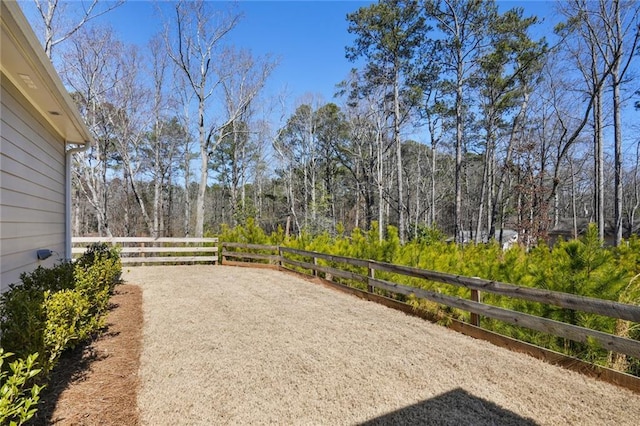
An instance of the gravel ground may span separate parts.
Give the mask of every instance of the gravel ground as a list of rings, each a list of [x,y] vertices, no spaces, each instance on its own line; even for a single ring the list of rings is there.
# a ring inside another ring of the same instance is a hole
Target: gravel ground
[[[640,395],[463,335],[385,307],[277,271],[223,266],[151,266],[126,268],[124,277],[128,282],[142,286],[144,319],[138,402],[141,423],[148,425],[273,424],[452,424],[635,425],[640,417]]]

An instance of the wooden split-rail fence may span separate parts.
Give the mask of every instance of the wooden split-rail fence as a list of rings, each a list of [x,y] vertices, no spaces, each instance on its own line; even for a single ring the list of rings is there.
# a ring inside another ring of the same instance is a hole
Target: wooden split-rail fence
[[[595,341],[604,349],[640,359],[640,341],[554,320],[483,303],[481,293],[489,293],[527,301],[540,303],[582,312],[591,313],[633,323],[640,323],[640,306],[542,289],[518,286],[506,283],[450,274],[370,260],[359,259],[279,246],[222,242],[221,247],[221,262],[265,262],[289,269],[310,271],[312,275],[332,281],[334,277],[361,283],[363,290],[357,290],[374,296],[386,292],[409,295],[470,313],[470,323],[476,331],[470,330],[466,323],[457,329],[479,338],[487,338],[487,333],[479,333],[481,316],[579,342]],[[470,289],[470,299],[447,295],[431,290],[404,285],[375,277],[380,271]],[[603,378],[610,373],[614,375],[609,381],[640,391],[640,381],[637,377],[597,368],[588,373]],[[535,356],[585,372],[585,368],[578,368],[571,363],[581,363],[574,359],[558,361],[562,355],[526,344],[527,349],[523,350]],[[497,335],[490,341],[502,340],[501,345],[515,349],[521,342],[502,336]]]
[[[205,263],[218,264],[218,238],[183,238],[163,237],[159,238],[143,237],[73,237],[72,242],[72,253],[75,258],[85,252],[90,244],[101,242],[119,247],[122,264],[173,264],[196,263]]]
[[[531,355],[640,392],[640,378],[597,366],[482,329],[481,318],[485,317],[578,342],[596,342],[606,350],[640,359],[640,341],[554,320],[483,303],[482,293],[486,293],[583,312],[601,315],[621,321],[627,321],[633,326],[640,323],[640,306],[542,289],[518,286],[512,284],[444,273],[417,268],[272,245],[222,242],[218,251],[218,238],[202,238],[81,237],[72,239],[74,256],[80,256],[90,243],[103,242],[119,246],[123,264],[151,264],[218,263],[239,264],[254,266],[265,263],[274,267],[310,274],[358,296],[415,314],[413,307],[385,297],[392,293],[425,299],[437,304],[466,311],[470,314],[469,323],[452,320],[449,327],[469,335],[491,341],[496,344]],[[471,296],[467,299],[417,287],[404,285],[380,278],[381,273],[388,273],[466,288]],[[340,279],[360,284],[361,289],[339,283]]]

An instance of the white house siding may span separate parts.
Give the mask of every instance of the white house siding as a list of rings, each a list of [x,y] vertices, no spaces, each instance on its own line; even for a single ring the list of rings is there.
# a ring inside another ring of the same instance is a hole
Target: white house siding
[[[5,292],[10,284],[18,282],[21,272],[34,270],[38,265],[49,266],[64,257],[65,241],[65,143],[8,79],[2,74],[0,125],[0,292]],[[38,261],[36,255],[37,249],[49,249],[57,252],[46,261]]]

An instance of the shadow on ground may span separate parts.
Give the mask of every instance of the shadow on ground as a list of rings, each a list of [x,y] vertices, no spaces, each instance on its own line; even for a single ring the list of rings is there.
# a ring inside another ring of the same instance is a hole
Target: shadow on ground
[[[496,425],[533,426],[537,424],[530,419],[522,417],[510,411],[506,410],[491,402],[475,396],[462,389],[458,388],[438,396],[361,423],[360,426],[404,425]]]
[[[84,380],[88,372],[92,363],[105,357],[97,354],[96,354],[90,342],[78,346],[72,350],[66,352],[60,359],[58,364],[52,372],[50,380],[41,394],[37,414],[26,424],[31,425],[49,425],[54,411],[62,393],[71,383]]]
[[[47,425],[51,424],[53,414],[61,395],[72,383],[82,381],[86,379],[87,375],[91,370],[92,363],[105,359],[107,355],[96,353],[94,346],[95,338],[64,352],[52,372],[50,378],[40,396],[37,414],[26,424],[32,426]],[[113,337],[119,333],[109,332],[109,323],[98,338],[105,337]],[[115,309],[118,305],[111,304],[109,310]]]

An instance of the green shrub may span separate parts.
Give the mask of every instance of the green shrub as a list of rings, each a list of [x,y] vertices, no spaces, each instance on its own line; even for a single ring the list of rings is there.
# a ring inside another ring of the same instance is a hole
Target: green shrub
[[[25,357],[36,352],[42,354],[46,352],[44,344],[44,331],[46,326],[47,318],[44,308],[45,292],[56,292],[66,289],[70,289],[75,286],[74,273],[74,265],[69,262],[63,262],[50,268],[45,268],[40,266],[30,273],[22,273],[20,277],[22,283],[10,285],[8,291],[0,295],[0,316],[2,320],[0,327],[2,334],[1,342],[3,347],[17,354],[18,357]]]
[[[103,244],[95,244],[74,264],[65,261],[50,268],[40,267],[30,273],[23,273],[21,277],[22,285],[16,284],[11,285],[8,291],[0,296],[1,340],[2,347],[24,358],[33,353],[41,353],[39,361],[45,376],[53,368],[57,359],[64,349],[88,338],[103,326],[107,311],[110,296],[121,272],[121,263],[117,252]]]
[[[446,241],[446,235],[439,229],[435,226],[417,225],[415,235],[416,233],[416,240],[421,243],[428,245]]]
[[[23,424],[33,417],[37,410],[37,405],[42,387],[34,383],[34,378],[40,373],[39,369],[35,368],[37,353],[27,356],[26,359],[17,359],[10,363],[8,370],[4,364],[4,360],[14,355],[10,353],[6,353],[0,347],[0,424],[17,425]]]
[[[41,354],[45,353],[44,340],[44,333],[46,321],[46,314],[44,310],[44,291],[32,288],[23,288],[19,286],[11,286],[9,290],[0,296],[0,316],[2,320],[0,327],[2,332],[1,341],[1,347],[14,353],[19,357],[25,357],[36,352]]]
[[[38,373],[46,378],[57,362],[64,350],[88,339],[104,326],[110,296],[122,270],[118,252],[105,244],[93,244],[76,263],[64,262],[49,268],[39,267],[30,273],[22,273],[21,284],[12,284],[7,292],[0,296],[1,339],[0,354],[1,393],[0,398],[0,424],[22,424],[35,414],[41,388],[32,380]],[[7,369],[1,370],[3,360],[15,353],[18,358]]]
[[[78,342],[85,340],[101,328],[104,322],[101,315],[94,314],[90,301],[81,291],[68,289],[55,292],[49,291],[38,291],[16,287],[3,294],[0,306],[0,313],[4,319],[0,327],[2,331],[2,347],[15,353],[20,357],[25,357],[32,353],[42,354],[37,361],[46,376],[55,365],[60,355],[66,348],[74,346]]]
[[[117,248],[113,248],[104,243],[94,243],[88,247],[87,251],[76,262],[74,274],[75,282],[75,289],[87,299],[89,303],[89,315],[95,319],[94,327],[101,328],[104,324],[104,317],[107,313],[109,300],[116,283],[119,281],[122,269],[120,257]]]
[[[90,244],[84,254],[77,260],[75,264],[85,268],[105,259],[120,259],[118,249],[102,242],[98,242]]]
[[[45,329],[43,335],[43,345],[48,358],[40,360],[40,364],[46,373],[56,364],[59,357],[65,349],[74,347],[77,343],[88,339],[102,325],[97,317],[91,315],[91,306],[87,297],[77,290],[63,290],[55,293],[45,292],[44,309],[46,316]]]
[[[29,289],[43,291],[49,290],[52,291],[57,291],[65,289],[70,289],[74,287],[74,264],[70,262],[65,261],[48,268],[39,266],[33,271],[29,273],[22,273],[20,276],[21,284],[13,284],[10,288],[18,286],[24,289]]]
[[[238,242],[254,244],[258,244],[275,245],[282,244],[285,239],[283,227],[278,227],[277,231],[270,234],[271,235],[266,234],[253,218],[247,218],[246,222],[242,225],[238,225],[232,228],[225,224],[221,225],[221,231],[219,235],[219,240],[225,242]]]
[[[121,271],[121,266],[119,258],[108,257],[103,255],[99,255],[92,264],[87,266],[77,265],[75,273],[76,285],[76,290],[86,297],[90,304],[90,314],[93,316],[101,317],[107,312],[109,299]]]

